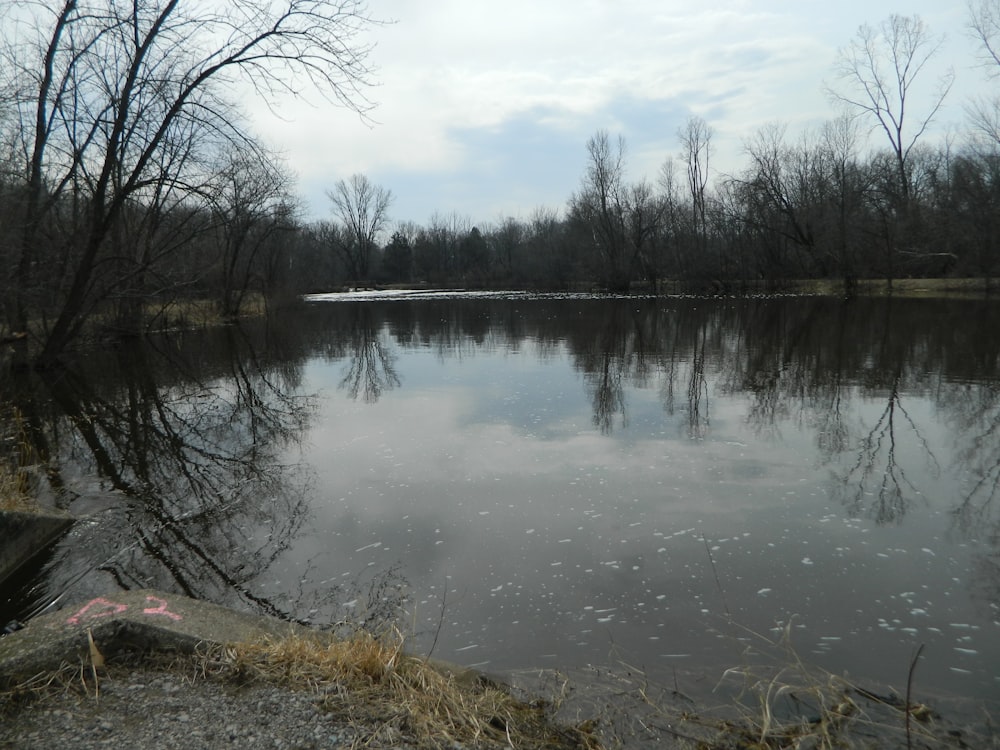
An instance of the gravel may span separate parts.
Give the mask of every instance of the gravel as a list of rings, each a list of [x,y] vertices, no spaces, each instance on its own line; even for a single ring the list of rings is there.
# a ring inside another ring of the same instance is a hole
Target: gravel
[[[13,713],[0,717],[0,748],[24,750],[70,747],[79,750],[94,748],[299,748],[346,748],[364,743],[369,747],[401,747],[399,735],[380,738],[318,707],[316,695],[307,691],[295,691],[267,685],[239,686],[225,680],[211,679],[188,680],[183,674],[135,669],[121,669],[101,679],[98,697],[83,694],[82,687],[57,691],[14,709]]]

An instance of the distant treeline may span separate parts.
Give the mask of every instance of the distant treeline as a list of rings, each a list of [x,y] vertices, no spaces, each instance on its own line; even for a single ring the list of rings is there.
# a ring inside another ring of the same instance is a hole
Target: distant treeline
[[[469,287],[660,289],[663,281],[700,291],[739,291],[742,286],[778,286],[792,278],[839,278],[849,294],[860,277],[996,276],[1000,214],[1000,98],[969,103],[967,128],[952,141],[931,145],[922,137],[951,87],[951,74],[942,75],[934,92],[915,100],[914,78],[929,78],[938,43],[918,17],[892,16],[877,27],[861,26],[856,39],[841,51],[831,96],[844,113],[809,135],[791,140],[781,124],[764,126],[746,140],[746,167],[711,180],[712,128],[697,116],[678,131],[679,152],[667,158],[656,181],[627,179],[626,143],[599,129],[581,150],[582,180],[563,206],[477,224],[455,213],[434,215],[425,225],[391,222],[392,192],[361,175],[330,182],[331,221],[303,222],[291,175],[278,156],[263,147],[241,116],[233,82],[244,81],[266,99],[308,79],[329,99],[365,114],[371,106],[363,93],[373,80],[361,31],[374,23],[361,0],[296,0],[261,5],[261,12],[247,16],[239,3],[71,1],[55,5],[17,3],[4,10],[0,55],[0,339],[22,341],[23,360],[51,366],[82,333],[140,334],[165,323],[173,306],[190,298],[215,300],[221,317],[239,316],[251,297],[275,304],[303,293],[356,285],[420,283]],[[990,74],[1000,59],[1000,7],[992,0],[969,4],[969,24]],[[870,131],[884,147],[869,146]]]
[[[912,150],[907,161],[908,192],[904,198],[891,152],[876,150],[862,157],[853,149],[838,151],[837,140],[856,128],[857,122],[844,117],[815,137],[787,143],[780,125],[763,129],[748,146],[748,165],[737,175],[719,177],[699,201],[677,178],[678,164],[668,159],[660,184],[625,183],[620,169],[608,186],[591,176],[608,166],[592,163],[582,185],[561,212],[540,208],[527,218],[506,217],[489,224],[475,225],[460,215],[435,215],[426,225],[400,224],[385,245],[374,249],[361,277],[352,273],[335,238],[342,231],[334,221],[302,226],[288,270],[296,290],[323,291],[346,283],[422,283],[470,287],[585,288],[657,290],[666,279],[694,291],[738,291],[747,285],[780,287],[790,279],[841,279],[849,294],[858,278],[993,277],[1000,269],[1000,148],[971,144],[962,148],[925,146]],[[599,161],[608,147],[608,135],[601,131],[587,145]]]

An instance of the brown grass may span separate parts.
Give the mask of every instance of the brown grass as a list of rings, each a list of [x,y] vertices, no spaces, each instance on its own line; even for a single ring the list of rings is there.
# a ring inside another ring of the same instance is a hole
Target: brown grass
[[[203,299],[179,299],[163,303],[159,303],[150,306],[146,313],[148,317],[154,321],[154,328],[158,330],[167,329],[183,329],[212,327],[222,325],[228,322],[220,313],[218,304],[215,300]],[[247,295],[241,307],[240,318],[260,317],[266,314],[267,305],[263,295],[254,293]]]
[[[906,298],[979,298],[984,296],[988,287],[986,278],[902,278],[892,280],[891,296]],[[843,281],[838,279],[810,280],[790,281],[785,284],[786,291],[799,294],[809,294],[825,296],[842,296],[844,292]],[[891,295],[885,279],[859,279],[856,283],[856,295],[861,296],[871,296],[878,297]],[[991,281],[989,287],[991,291],[997,291],[997,281]]]
[[[12,467],[6,459],[0,459],[0,511],[6,511],[29,512],[38,509],[37,501],[27,492],[23,473]]]
[[[355,747],[404,745],[421,749],[465,747],[564,750],[602,750],[591,725],[576,727],[560,725],[552,719],[553,708],[541,702],[532,703],[516,699],[506,688],[483,678],[471,679],[467,670],[452,671],[402,652],[402,637],[381,639],[362,633],[344,641],[318,634],[254,642],[211,646],[192,656],[146,654],[140,659],[145,668],[185,672],[191,679],[220,679],[282,686],[292,690],[308,690],[317,697],[318,705],[355,730],[362,739]],[[48,672],[0,692],[0,715],[26,709],[31,703],[57,693],[72,692],[98,701],[105,668],[94,660],[93,650],[89,659]]]
[[[20,413],[15,407],[9,417],[4,417],[0,427],[3,431],[0,435],[4,447],[0,455],[0,511],[30,511],[37,510],[39,506],[32,490],[32,479],[24,467],[35,459],[35,454],[27,437]]]
[[[550,748],[579,748],[595,750],[601,746],[588,727],[563,727],[552,721],[546,705],[518,700],[506,688],[481,677],[471,678],[464,670],[453,671],[403,652],[403,638],[397,633],[383,639],[362,632],[345,640],[309,636],[214,647],[199,656],[202,673],[310,690],[319,695],[323,707],[380,742],[393,738],[421,748],[451,748],[455,743],[483,747]]]
[[[571,680],[558,673],[542,692],[552,695],[551,701],[517,699],[509,689],[465,670],[452,670],[403,653],[401,635],[379,639],[363,633],[342,641],[320,634],[209,647],[194,656],[148,655],[141,657],[144,668],[186,672],[190,679],[219,679],[281,686],[313,693],[319,705],[353,728],[361,739],[354,746],[404,746],[433,749],[454,747],[600,750],[605,747],[666,747],[691,750],[827,750],[842,749],[1000,747],[991,720],[985,730],[951,722],[922,703],[912,703],[889,691],[883,696],[857,686],[849,680],[805,665],[789,646],[786,629],[782,662],[748,653],[747,665],[726,670],[715,693],[727,694],[735,688],[736,695],[713,704],[694,701],[678,689],[650,684],[641,670],[623,663],[620,670],[596,670]],[[95,661],[91,658],[36,677],[0,694],[0,714],[25,709],[32,700],[68,690],[98,701],[104,671]]]

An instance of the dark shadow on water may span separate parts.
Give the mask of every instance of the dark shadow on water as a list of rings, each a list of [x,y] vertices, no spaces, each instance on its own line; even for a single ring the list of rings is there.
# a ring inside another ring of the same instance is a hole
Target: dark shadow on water
[[[313,408],[308,397],[296,393],[297,368],[283,359],[267,365],[255,343],[235,326],[216,333],[214,359],[205,348],[195,357],[189,356],[183,339],[159,341],[156,346],[117,347],[79,369],[47,372],[39,378],[24,376],[13,386],[8,407],[23,424],[21,454],[34,462],[35,494],[59,508],[89,513],[57,548],[31,595],[38,609],[80,601],[116,589],[155,588],[289,618],[301,607],[255,591],[255,584],[281,554],[291,546],[308,518],[309,474],[289,459]]]

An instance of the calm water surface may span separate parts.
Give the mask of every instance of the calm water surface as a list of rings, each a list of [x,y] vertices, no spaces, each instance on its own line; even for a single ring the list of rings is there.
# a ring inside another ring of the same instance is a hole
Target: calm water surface
[[[155,350],[121,352],[54,382],[18,387],[15,400],[53,470],[39,487],[52,501],[88,517],[21,586],[6,593],[7,616],[122,589],[151,586],[311,622],[381,617],[403,591],[411,649],[491,670],[627,662],[670,681],[675,670],[701,670],[714,678],[786,631],[801,658],[827,670],[904,688],[910,658],[925,643],[918,678],[925,688],[996,701],[1000,694],[1000,305],[977,301],[781,299],[755,300],[424,297],[318,299],[281,325],[163,339]]]

